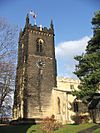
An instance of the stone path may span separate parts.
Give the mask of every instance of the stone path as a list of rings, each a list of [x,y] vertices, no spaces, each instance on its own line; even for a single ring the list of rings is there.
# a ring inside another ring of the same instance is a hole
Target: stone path
[[[96,125],[87,129],[83,130],[77,133],[91,133],[98,128],[100,128],[100,124]]]

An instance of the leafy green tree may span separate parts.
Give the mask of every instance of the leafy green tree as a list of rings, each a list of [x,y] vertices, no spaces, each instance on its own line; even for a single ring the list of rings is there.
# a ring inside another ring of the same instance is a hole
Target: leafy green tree
[[[96,92],[100,90],[100,11],[98,11],[94,14],[96,15],[92,18],[93,32],[93,36],[90,41],[89,41],[87,46],[86,49],[85,53],[81,54],[83,55],[77,56],[76,55],[75,60],[78,61],[78,65],[76,65],[76,69],[74,73],[75,73],[80,80],[81,82],[78,88],[80,89],[76,91],[73,91],[73,94],[77,96],[77,97],[81,99],[85,99],[86,102],[88,102],[89,98]]]

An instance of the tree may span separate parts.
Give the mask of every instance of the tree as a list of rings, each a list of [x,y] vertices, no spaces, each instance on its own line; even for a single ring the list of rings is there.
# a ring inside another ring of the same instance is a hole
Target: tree
[[[74,73],[75,73],[80,80],[81,82],[79,86],[78,87],[79,90],[73,91],[73,94],[77,96],[79,98],[83,100],[84,98],[86,103],[90,102],[88,101],[94,93],[100,90],[100,11],[99,11],[95,13],[95,15],[92,20],[93,30],[93,36],[90,41],[89,41],[87,46],[86,49],[85,53],[81,54],[83,55],[77,56],[76,55],[75,60],[78,61],[78,65],[76,65],[76,69]]]
[[[0,117],[3,118],[1,117],[6,117],[11,116],[11,111],[12,97],[14,89],[15,76],[16,64],[16,60],[17,46],[16,48],[17,40],[17,28],[13,27],[6,22],[3,18],[0,18]]]

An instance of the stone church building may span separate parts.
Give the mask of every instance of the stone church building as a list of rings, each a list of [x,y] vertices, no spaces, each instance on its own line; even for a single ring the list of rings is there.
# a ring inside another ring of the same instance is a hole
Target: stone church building
[[[35,25],[32,26],[29,21],[29,16],[27,15],[24,29],[20,31],[18,47],[18,61],[16,73],[16,81],[14,98],[13,115],[13,120],[19,119],[20,118],[35,119],[40,118],[40,119],[44,118],[48,116],[55,115],[56,119],[61,122],[64,123],[71,123],[73,122],[71,118],[75,113],[72,105],[75,99],[75,97],[73,97],[71,93],[72,89],[77,89],[77,88],[79,84],[79,80],[70,79],[66,78],[57,78],[57,70],[55,54],[54,33],[54,28],[52,20],[49,28]]]

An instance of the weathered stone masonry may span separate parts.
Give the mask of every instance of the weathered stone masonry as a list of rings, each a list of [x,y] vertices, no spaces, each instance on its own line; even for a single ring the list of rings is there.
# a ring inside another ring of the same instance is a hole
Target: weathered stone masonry
[[[23,118],[42,118],[46,116],[50,115],[51,101],[52,89],[57,86],[56,85],[56,74],[57,76],[56,67],[55,51],[54,44],[54,33],[53,24],[51,20],[50,28],[48,30],[46,27],[42,28],[41,26],[39,27],[36,25],[32,26],[29,22],[29,18],[27,14],[26,20],[26,23],[24,29],[20,33],[19,39],[18,54],[18,62],[16,74],[16,83],[14,100],[13,113],[13,117],[14,119]]]

